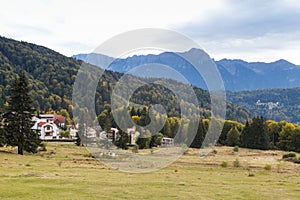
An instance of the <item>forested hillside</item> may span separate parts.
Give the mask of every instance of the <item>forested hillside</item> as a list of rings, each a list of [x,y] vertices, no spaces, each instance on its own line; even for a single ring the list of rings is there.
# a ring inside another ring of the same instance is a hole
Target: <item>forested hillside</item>
[[[19,74],[24,70],[26,71],[31,83],[34,100],[34,105],[37,110],[45,111],[54,110],[59,110],[63,108],[68,109],[68,107],[71,103],[72,85],[76,77],[77,72],[80,66],[81,62],[66,57],[56,52],[44,47],[25,42],[21,42],[1,37],[0,40],[0,69],[1,71],[0,76],[1,104],[2,109],[10,94],[10,90],[12,78],[15,74]]]
[[[300,88],[282,89],[273,89],[252,91],[236,92],[237,93],[231,92],[227,92],[228,100],[250,111],[253,116],[260,115],[265,116],[267,119],[271,119],[277,121],[285,120],[294,123],[300,123],[300,108],[299,104],[300,100]]]
[[[10,95],[10,90],[12,77],[24,70],[26,71],[30,81],[34,98],[34,104],[36,111],[45,112],[53,111],[57,112],[62,109],[66,109],[72,115],[72,88],[78,71],[82,62],[72,58],[67,57],[45,47],[25,42],[21,42],[5,38],[0,36],[0,80],[1,102],[0,106],[2,110],[5,110],[8,99]],[[169,101],[164,103],[170,116],[179,116],[179,108],[173,93],[166,88],[162,87],[158,84],[152,84],[138,89],[131,98],[131,101],[148,106],[157,103],[161,103],[161,98]],[[110,108],[110,95],[115,85],[122,76],[121,73],[106,71],[99,82],[95,98],[97,115]],[[204,117],[210,117],[210,99],[208,91],[197,88],[193,88],[197,95],[201,112]],[[228,102],[227,107],[227,118],[243,122],[250,116],[248,112]],[[184,96],[188,96],[185,89],[188,86],[177,82],[178,90]],[[139,79],[132,76],[132,82],[139,81]]]

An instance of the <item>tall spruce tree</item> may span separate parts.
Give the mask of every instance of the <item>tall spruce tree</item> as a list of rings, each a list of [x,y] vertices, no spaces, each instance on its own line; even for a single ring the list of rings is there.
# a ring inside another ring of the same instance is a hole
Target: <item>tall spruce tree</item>
[[[38,147],[41,143],[37,132],[31,129],[33,125],[32,118],[34,111],[32,104],[33,102],[29,87],[28,80],[24,71],[23,71],[21,75],[15,77],[12,88],[11,92],[11,96],[9,102],[8,113],[9,113],[4,126],[6,140],[6,144],[10,146],[18,146],[18,154],[23,155],[24,150],[32,153],[36,153]]]
[[[201,118],[198,123],[198,127],[197,132],[190,146],[190,147],[195,148],[201,148],[205,135],[205,132],[203,122]]]
[[[240,144],[240,133],[237,128],[236,126],[233,126],[229,131],[227,134],[226,143],[226,145],[231,146],[241,145]]]
[[[262,117],[256,117],[251,120],[252,121],[247,121],[245,127],[242,132],[241,138],[242,146],[247,148],[258,149],[267,150],[269,147],[269,142],[268,127],[265,119],[261,116]]]

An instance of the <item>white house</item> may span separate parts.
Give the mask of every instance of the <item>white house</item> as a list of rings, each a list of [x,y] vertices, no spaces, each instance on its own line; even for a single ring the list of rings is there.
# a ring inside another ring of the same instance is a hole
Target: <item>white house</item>
[[[40,114],[39,117],[40,119],[44,119],[48,122],[50,123],[54,123],[58,126],[63,127],[65,124],[65,117],[61,115],[55,114]]]
[[[120,137],[119,130],[116,128],[111,128],[110,130],[106,131],[104,131],[100,132],[100,140],[107,140],[111,142],[117,141]]]
[[[67,128],[68,128],[70,132],[70,136],[73,138],[77,137],[78,127],[77,129],[78,125],[77,123],[76,125],[74,124],[72,125],[68,125]]]
[[[55,139],[59,139],[60,134],[60,130],[58,126],[54,123],[47,122],[47,120],[45,119],[38,119],[35,123],[32,129],[35,130],[39,131],[39,135],[41,140],[48,140]]]
[[[135,145],[136,143],[137,138],[139,137],[140,133],[133,128],[128,128],[127,131],[129,138],[129,145]]]

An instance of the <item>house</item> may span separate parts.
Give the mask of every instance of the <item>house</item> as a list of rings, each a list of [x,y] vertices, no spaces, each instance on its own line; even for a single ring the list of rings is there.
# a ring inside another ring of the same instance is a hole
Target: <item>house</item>
[[[38,116],[33,116],[31,120],[35,123],[31,129],[37,131],[39,134],[40,139],[43,140],[59,139],[60,135],[60,127],[64,126],[65,122],[65,118],[63,116],[55,114],[42,114]],[[4,123],[7,123],[7,119],[15,116],[16,112],[8,112],[1,115],[4,119]]]
[[[60,130],[58,126],[54,123],[46,121],[48,120],[46,119],[38,119],[35,123],[32,129],[38,131],[39,133],[40,139],[43,140],[59,139],[60,134]]]
[[[161,146],[163,147],[167,147],[174,146],[174,139],[172,138],[163,137],[161,140]]]
[[[46,140],[59,139],[61,127],[65,126],[65,117],[62,116],[57,114],[41,114],[38,116],[33,116],[31,120],[35,122],[33,127],[31,128],[34,130],[38,131],[41,140]]]
[[[68,128],[70,132],[70,136],[73,138],[77,137],[78,129],[78,124],[71,124],[73,125],[68,125],[67,128]]]
[[[111,128],[111,129],[106,131],[102,131],[100,134],[100,140],[107,140],[111,142],[118,141],[120,138],[120,133],[118,129],[116,128]],[[140,133],[133,128],[128,128],[127,131],[127,135],[128,133],[129,140],[127,145],[132,146],[136,144],[136,141],[140,134]]]
[[[55,114],[40,114],[38,117],[41,119],[45,119],[47,122],[56,124],[57,126],[61,127],[65,126],[65,117],[61,115]]]
[[[140,133],[133,128],[128,128],[127,131],[129,137],[129,141],[128,145],[131,146],[136,144],[136,140],[137,140],[140,134]]]
[[[111,128],[111,129],[106,131],[102,131],[100,134],[100,140],[107,140],[111,142],[113,142],[117,141],[120,137],[119,130],[116,128]]]
[[[119,131],[117,128],[111,128],[110,130],[106,131],[108,140],[114,142],[118,140],[120,138]]]

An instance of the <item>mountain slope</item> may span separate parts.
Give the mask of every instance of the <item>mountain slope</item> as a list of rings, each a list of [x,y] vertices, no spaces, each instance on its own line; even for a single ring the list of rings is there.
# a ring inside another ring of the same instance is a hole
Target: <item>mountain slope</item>
[[[224,59],[215,62],[224,82],[225,89],[231,91],[241,91],[265,89],[280,88],[291,88],[300,86],[300,67],[284,60],[280,60],[271,63],[255,62],[249,63],[242,60],[232,60]],[[169,66],[188,78],[190,83],[200,88],[207,89],[205,82],[203,79],[190,63],[180,57],[180,55],[187,54],[194,55],[196,52],[198,56],[201,55],[202,50],[198,49],[193,49],[182,53],[166,52],[156,55],[146,55],[134,56],[123,59],[115,59],[99,54],[92,54],[90,57],[88,54],[82,55],[75,55],[74,58],[81,59],[86,62],[89,62],[98,66],[103,67],[103,59],[107,63],[112,62],[109,68],[110,70],[125,73],[137,66],[152,63],[156,63]],[[166,72],[161,71],[155,75],[158,77],[173,78]],[[139,76],[146,77],[148,74],[139,74]]]
[[[25,42],[21,42],[5,38],[0,36],[0,88],[1,100],[0,109],[5,109],[4,105],[10,95],[10,90],[12,78],[23,70],[26,71],[33,89],[34,103],[35,108],[41,112],[54,110],[67,109],[71,115],[72,107],[77,105],[71,105],[73,85],[82,62],[78,60],[64,56],[52,50],[45,47]],[[151,103],[161,103],[161,99],[166,99],[166,109],[170,114],[175,116],[179,114],[178,104],[174,95],[165,88],[155,85],[140,88],[133,96],[131,100],[136,103],[147,105],[151,105]],[[96,109],[97,114],[110,107],[110,97],[115,85],[124,74],[115,72],[107,71],[99,82],[95,97]],[[210,112],[210,97],[207,91],[198,88],[194,88],[198,98],[201,113],[208,118]],[[248,112],[228,102],[227,107],[227,115],[228,119],[237,120],[242,122],[246,120],[249,116]],[[187,97],[191,95],[186,92],[185,88],[190,86],[178,82],[178,89],[183,97]],[[148,82],[147,80],[132,76],[131,79],[132,83],[135,84],[140,81]],[[103,57],[108,63],[110,58]],[[88,76],[95,76],[92,72]],[[86,91],[89,96],[91,91]],[[183,103],[189,103],[188,101]]]
[[[300,123],[300,108],[299,104],[300,100],[300,87],[295,88],[285,89],[273,89],[252,91],[238,92],[228,92],[227,95],[228,100],[250,111],[253,116],[257,115],[261,115],[273,120],[278,121],[285,120],[294,123]]]
[[[33,88],[34,104],[37,110],[58,110],[62,108],[67,108],[71,103],[72,85],[76,77],[77,72],[81,64],[81,62],[64,56],[50,49],[37,45],[25,42],[21,42],[5,38],[0,36],[0,67],[1,73],[0,82],[0,86],[2,93],[2,103],[6,102],[9,95],[10,84],[13,76],[20,73],[23,69],[26,71]]]
[[[270,89],[275,88],[291,88],[300,86],[300,67],[288,62],[284,60],[279,60],[275,62],[270,63],[256,62],[250,63],[240,60],[230,60],[224,59],[216,62],[218,67],[221,72],[227,90],[235,91],[248,90]]]

